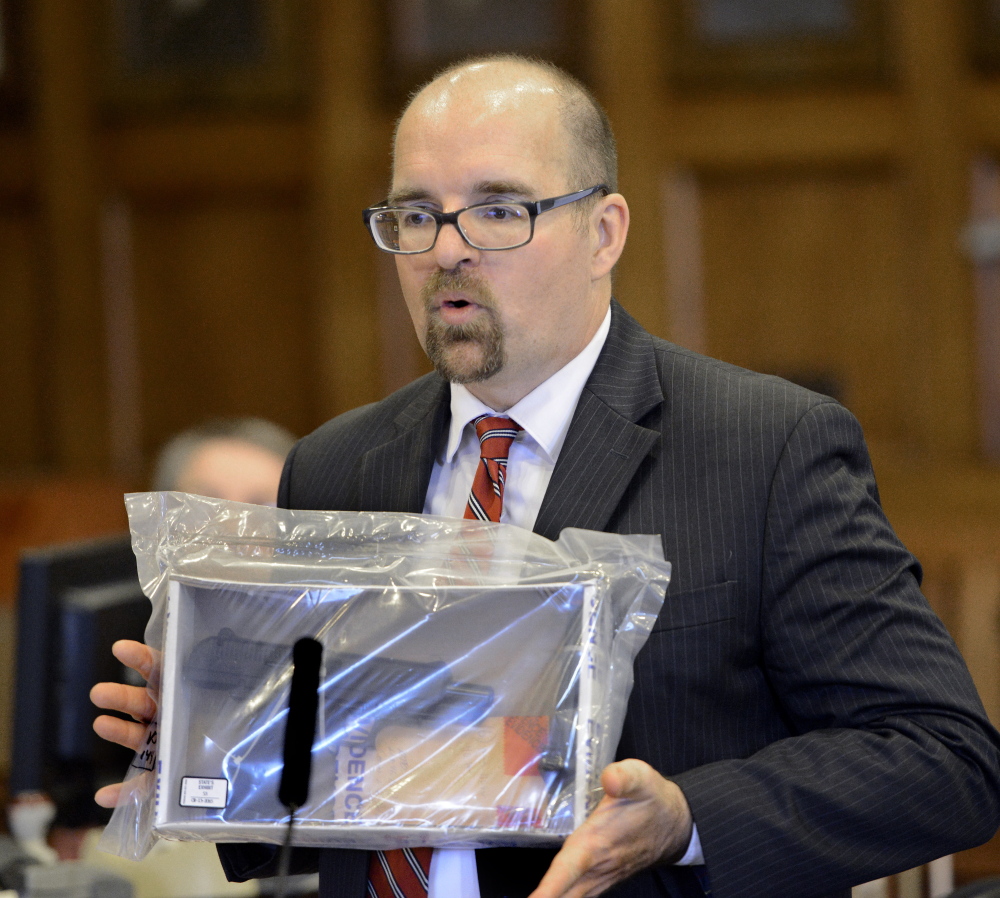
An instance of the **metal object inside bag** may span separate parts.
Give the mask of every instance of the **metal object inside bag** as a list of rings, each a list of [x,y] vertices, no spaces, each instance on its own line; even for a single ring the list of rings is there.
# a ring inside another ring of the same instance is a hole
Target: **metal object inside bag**
[[[535,846],[557,845],[582,822],[601,798],[600,773],[614,759],[632,684],[632,662],[653,628],[671,573],[656,536],[624,536],[568,529],[554,542],[510,525],[408,514],[304,511],[268,508],[165,491],[126,496],[140,582],[153,607],[145,638],[161,660],[149,687],[160,707],[126,778],[124,795],[99,843],[102,850],[140,860],[158,838],[282,844],[289,812],[278,800],[295,642],[307,636],[322,645],[316,721],[306,802],[297,808],[292,841],[295,845],[355,848]]]
[[[494,692],[488,687],[452,682],[448,665],[443,663],[429,664],[347,654],[340,654],[327,662],[327,681],[322,685],[328,719],[342,719],[337,729],[346,738],[353,733],[365,736],[372,745],[379,730],[391,719],[402,718],[415,724],[479,724],[494,706]],[[230,628],[223,628],[216,637],[207,637],[196,644],[182,667],[185,680],[200,688],[229,691],[233,698],[247,697],[273,673],[284,674],[291,654],[291,646],[238,638]],[[546,746],[537,762],[544,772],[572,774],[577,714],[576,686],[579,670],[579,650],[563,651],[555,706],[548,722]]]
[[[324,643],[310,801],[298,813],[298,843],[327,842],[331,828],[342,827],[341,842],[360,830],[366,839],[388,827],[395,840],[404,829],[426,842],[429,830],[466,840],[484,832],[517,844],[535,844],[565,837],[578,822],[594,772],[578,758],[582,658],[598,615],[586,605],[594,590],[589,582],[492,589],[453,587],[447,590],[278,588],[273,586],[178,580],[171,584],[164,683],[157,831],[191,838],[205,832],[214,838],[267,837],[286,815],[276,795],[291,673],[291,642],[306,633]],[[272,642],[248,637],[261,630],[265,620],[268,632],[288,632],[288,641]]]
[[[366,731],[372,739],[379,728],[390,718],[398,715],[419,724],[434,721],[453,723],[476,723],[485,717],[493,703],[493,692],[490,688],[452,682],[447,664],[425,663],[342,653],[326,661],[326,681],[319,687],[329,706],[328,717],[342,717],[344,736],[353,731]],[[278,666],[283,676],[291,655],[292,647],[238,638],[230,628],[224,628],[217,636],[204,639],[195,645],[184,665],[183,677],[200,688],[228,690],[235,697],[252,694],[268,677],[268,672]]]

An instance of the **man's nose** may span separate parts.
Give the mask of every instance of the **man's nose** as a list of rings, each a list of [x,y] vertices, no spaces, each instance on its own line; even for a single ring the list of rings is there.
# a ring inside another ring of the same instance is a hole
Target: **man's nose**
[[[432,251],[438,265],[445,270],[449,270],[478,263],[480,251],[473,248],[465,240],[455,225],[447,223],[442,225]]]

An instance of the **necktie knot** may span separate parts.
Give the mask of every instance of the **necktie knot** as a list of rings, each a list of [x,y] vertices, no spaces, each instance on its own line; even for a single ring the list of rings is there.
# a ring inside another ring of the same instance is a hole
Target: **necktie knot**
[[[483,414],[473,421],[479,439],[481,450],[481,457],[497,459],[507,457],[512,443],[522,428],[509,417],[501,416],[492,416]]]
[[[474,479],[464,518],[499,522],[502,509],[508,455],[512,443],[522,428],[508,416],[481,415],[473,421],[479,439],[481,457]]]

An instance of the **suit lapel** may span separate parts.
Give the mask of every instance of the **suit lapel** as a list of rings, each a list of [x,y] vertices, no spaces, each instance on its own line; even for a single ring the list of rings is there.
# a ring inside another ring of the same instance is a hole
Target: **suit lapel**
[[[450,410],[448,383],[435,375],[427,377],[428,386],[404,409],[394,422],[398,435],[364,454],[359,467],[359,507],[371,510],[417,513],[422,512],[434,459],[445,431]]]
[[[639,467],[658,439],[659,433],[638,423],[645,415],[664,401],[650,335],[613,299],[611,328],[601,355],[583,391],[536,520],[535,532],[554,540],[565,527],[601,530],[606,525]],[[429,375],[425,386],[394,421],[397,436],[365,453],[358,468],[360,508],[411,513],[422,512],[434,459],[446,432],[450,412],[448,384],[435,375]]]
[[[636,471],[658,439],[659,433],[638,424],[645,415],[664,401],[650,335],[616,302],[612,301],[612,323],[606,343],[582,394],[535,523],[535,532],[555,540],[566,526],[602,531],[619,504]]]

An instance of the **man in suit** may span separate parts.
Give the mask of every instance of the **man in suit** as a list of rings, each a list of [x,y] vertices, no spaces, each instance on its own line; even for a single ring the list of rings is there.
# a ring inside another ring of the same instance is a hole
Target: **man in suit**
[[[602,804],[558,853],[496,849],[478,852],[481,895],[582,898],[606,891],[618,896],[845,896],[850,886],[986,840],[1000,824],[1000,746],[955,646],[919,592],[919,567],[897,540],[882,513],[863,440],[854,417],[828,398],[685,351],[648,334],[611,297],[611,272],[625,245],[629,209],[615,189],[614,143],[604,114],[580,85],[550,66],[496,57],[452,67],[415,95],[397,127],[391,197],[367,216],[377,244],[395,254],[402,289],[418,335],[437,370],[380,402],[339,416],[299,443],[286,462],[278,501],[282,507],[461,514],[479,458],[472,422],[482,413],[509,415],[521,428],[510,449],[502,518],[554,539],[565,526],[659,535],[675,571],[661,615],[635,666],[635,681],[617,762],[604,771]],[[362,898],[368,873],[368,853],[330,850],[318,853],[322,895]],[[270,872],[272,851],[250,846],[224,849],[223,862],[234,878]],[[130,706],[140,719],[152,709]]]

